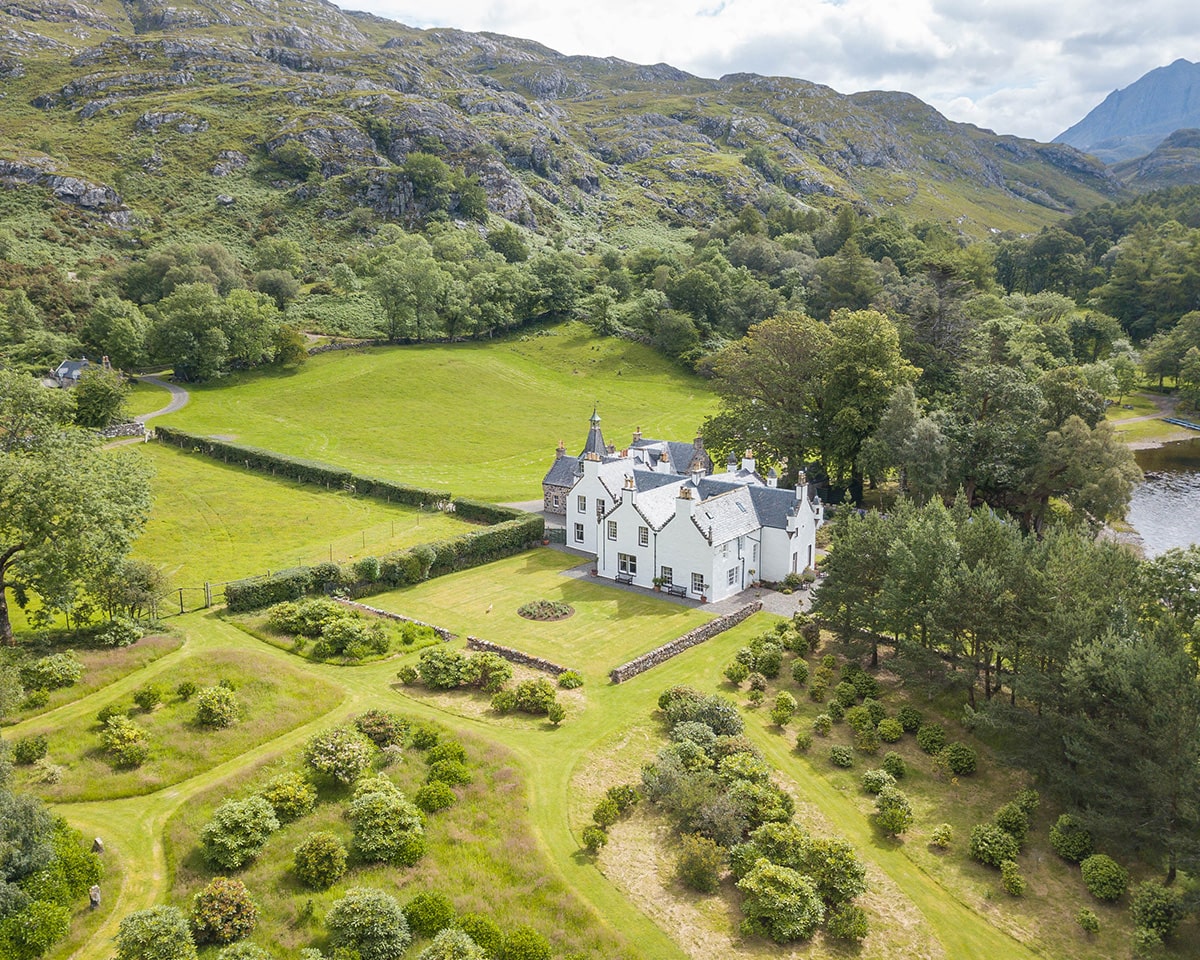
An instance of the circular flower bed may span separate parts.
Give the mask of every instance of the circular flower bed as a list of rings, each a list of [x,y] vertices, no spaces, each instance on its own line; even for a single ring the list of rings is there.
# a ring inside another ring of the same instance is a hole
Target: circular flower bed
[[[517,611],[519,615],[527,619],[538,621],[557,621],[566,619],[573,615],[574,611],[573,607],[568,604],[562,602],[546,600],[538,600],[521,606]]]

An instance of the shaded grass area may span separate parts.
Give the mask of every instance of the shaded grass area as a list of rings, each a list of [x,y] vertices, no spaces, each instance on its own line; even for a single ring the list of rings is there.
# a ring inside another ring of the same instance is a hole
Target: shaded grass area
[[[75,651],[75,656],[84,666],[83,676],[74,686],[48,691],[49,697],[46,706],[38,708],[27,708],[14,712],[5,722],[19,722],[82,698],[126,676],[146,667],[161,657],[178,649],[183,641],[177,634],[159,634],[145,637],[128,647],[112,649],[91,649]],[[44,652],[39,650],[30,655],[41,656]]]
[[[716,411],[716,400],[704,382],[642,344],[593,336],[585,324],[571,323],[501,342],[385,348],[318,355],[297,371],[263,371],[237,375],[194,389],[190,405],[163,420],[172,426],[201,434],[227,436],[241,443],[335,464],[355,472],[450,490],[455,494],[504,502],[540,498],[540,481],[553,460],[556,442],[563,439],[572,455],[584,446],[593,405],[598,405],[608,442],[622,446],[639,425],[647,437],[691,440],[705,416]]]
[[[104,702],[112,702],[129,709],[133,720],[150,734],[150,754],[144,765],[132,770],[113,770],[100,747],[100,726],[93,712],[76,716],[65,722],[52,715],[44,727],[32,722],[22,733],[48,735],[50,761],[66,767],[60,784],[28,786],[48,800],[57,802],[108,799],[151,793],[188,778],[270,740],[336,705],[342,695],[334,684],[265,655],[231,650],[221,650],[175,661],[167,673],[146,679],[163,687],[164,703],[149,712],[134,707],[131,694],[105,701],[95,697],[97,709]],[[214,685],[223,679],[232,683],[242,707],[242,720],[225,729],[206,729],[195,722],[195,703],[182,701],[173,691],[182,682],[191,681],[202,687]]]
[[[688,608],[653,596],[615,589],[601,581],[571,578],[566,574],[580,559],[551,549],[538,549],[482,567],[446,576],[415,586],[377,595],[370,604],[441,626],[460,634],[479,636],[583,672],[589,684],[607,683],[607,671],[638,655],[713,619],[703,608]],[[524,604],[540,598],[569,603],[576,612],[566,620],[550,622],[530,621],[516,612]]]
[[[330,559],[341,561],[382,553],[463,533],[474,527],[445,513],[390,504],[312,485],[279,480],[160,444],[141,444],[136,449],[151,462],[157,472],[153,481],[154,506],[147,528],[134,547],[133,556],[160,565],[174,587],[201,587],[205,581],[219,582],[301,564],[311,564]]]
[[[237,874],[261,906],[261,921],[249,940],[269,948],[275,956],[295,957],[302,947],[329,948],[322,917],[350,887],[365,886],[386,890],[403,904],[419,891],[436,891],[450,898],[458,913],[489,914],[505,931],[519,925],[532,926],[552,941],[555,957],[570,954],[619,960],[641,956],[636,947],[612,929],[595,924],[593,915],[549,866],[529,821],[524,817],[496,815],[498,810],[517,811],[525,806],[527,785],[509,753],[492,743],[459,732],[453,735],[466,744],[473,783],[453,788],[459,798],[453,806],[426,818],[427,853],[411,868],[357,862],[352,855],[349,872],[329,890],[317,892],[302,886],[291,874],[292,851],[310,832],[333,831],[353,851],[353,832],[344,814],[351,790],[324,786],[316,811],[276,832],[255,862]],[[284,770],[301,769],[294,754],[249,771],[201,795],[167,823],[166,844],[173,877],[170,900],[187,911],[193,895],[218,873],[205,863],[196,839],[217,805],[231,796],[244,797]],[[419,751],[409,748],[401,762],[385,772],[410,797],[424,781],[426,767]],[[418,939],[403,956],[414,957],[429,943]]]

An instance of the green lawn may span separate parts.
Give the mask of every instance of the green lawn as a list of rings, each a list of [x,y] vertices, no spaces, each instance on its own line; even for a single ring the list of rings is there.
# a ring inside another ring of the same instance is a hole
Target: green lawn
[[[135,381],[130,384],[130,391],[126,407],[126,412],[130,417],[154,412],[168,405],[171,399],[171,395],[168,390],[158,385],[139,381]]]
[[[135,449],[150,460],[156,472],[153,484],[155,503],[146,531],[134,547],[134,556],[161,565],[173,586],[199,588],[206,582],[219,582],[301,564],[311,564],[332,558],[337,561],[385,552],[462,533],[473,526],[442,513],[389,504],[311,485],[279,480],[160,444],[141,444]]]
[[[607,671],[712,619],[703,608],[687,608],[655,596],[616,589],[599,580],[569,578],[565,572],[579,563],[579,559],[551,549],[537,549],[519,556],[370,598],[371,605],[445,627],[463,636],[473,635],[522,650],[582,672],[590,685],[607,683]],[[576,610],[570,618],[555,622],[536,622],[520,617],[517,608],[539,598],[569,603]]]
[[[705,416],[716,412],[716,400],[702,381],[641,344],[593,336],[584,324],[572,323],[503,342],[387,348],[319,355],[294,372],[264,371],[239,375],[193,389],[190,405],[162,420],[170,426],[334,464],[362,473],[451,490],[454,494],[506,502],[540,498],[540,481],[553,459],[557,442],[562,438],[573,455],[584,445],[593,404],[598,404],[607,441],[621,447],[639,425],[647,437],[691,441]]]

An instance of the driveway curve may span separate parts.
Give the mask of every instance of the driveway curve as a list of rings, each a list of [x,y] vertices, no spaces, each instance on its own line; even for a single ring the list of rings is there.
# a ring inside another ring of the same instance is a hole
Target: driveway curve
[[[167,405],[155,411],[135,416],[134,420],[144,424],[153,418],[175,412],[185,406],[190,401],[190,395],[187,390],[178,385],[153,376],[143,376],[136,378],[140,381],[162,387],[170,393],[171,399]]]

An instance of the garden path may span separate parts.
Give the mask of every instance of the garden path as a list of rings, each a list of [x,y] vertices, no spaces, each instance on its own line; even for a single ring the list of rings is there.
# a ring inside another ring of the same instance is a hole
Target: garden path
[[[150,419],[172,413],[184,407],[190,401],[190,395],[187,390],[177,384],[152,376],[142,376],[137,378],[143,382],[164,388],[171,394],[171,400],[167,405],[155,411],[133,417],[137,422],[147,423]]]

